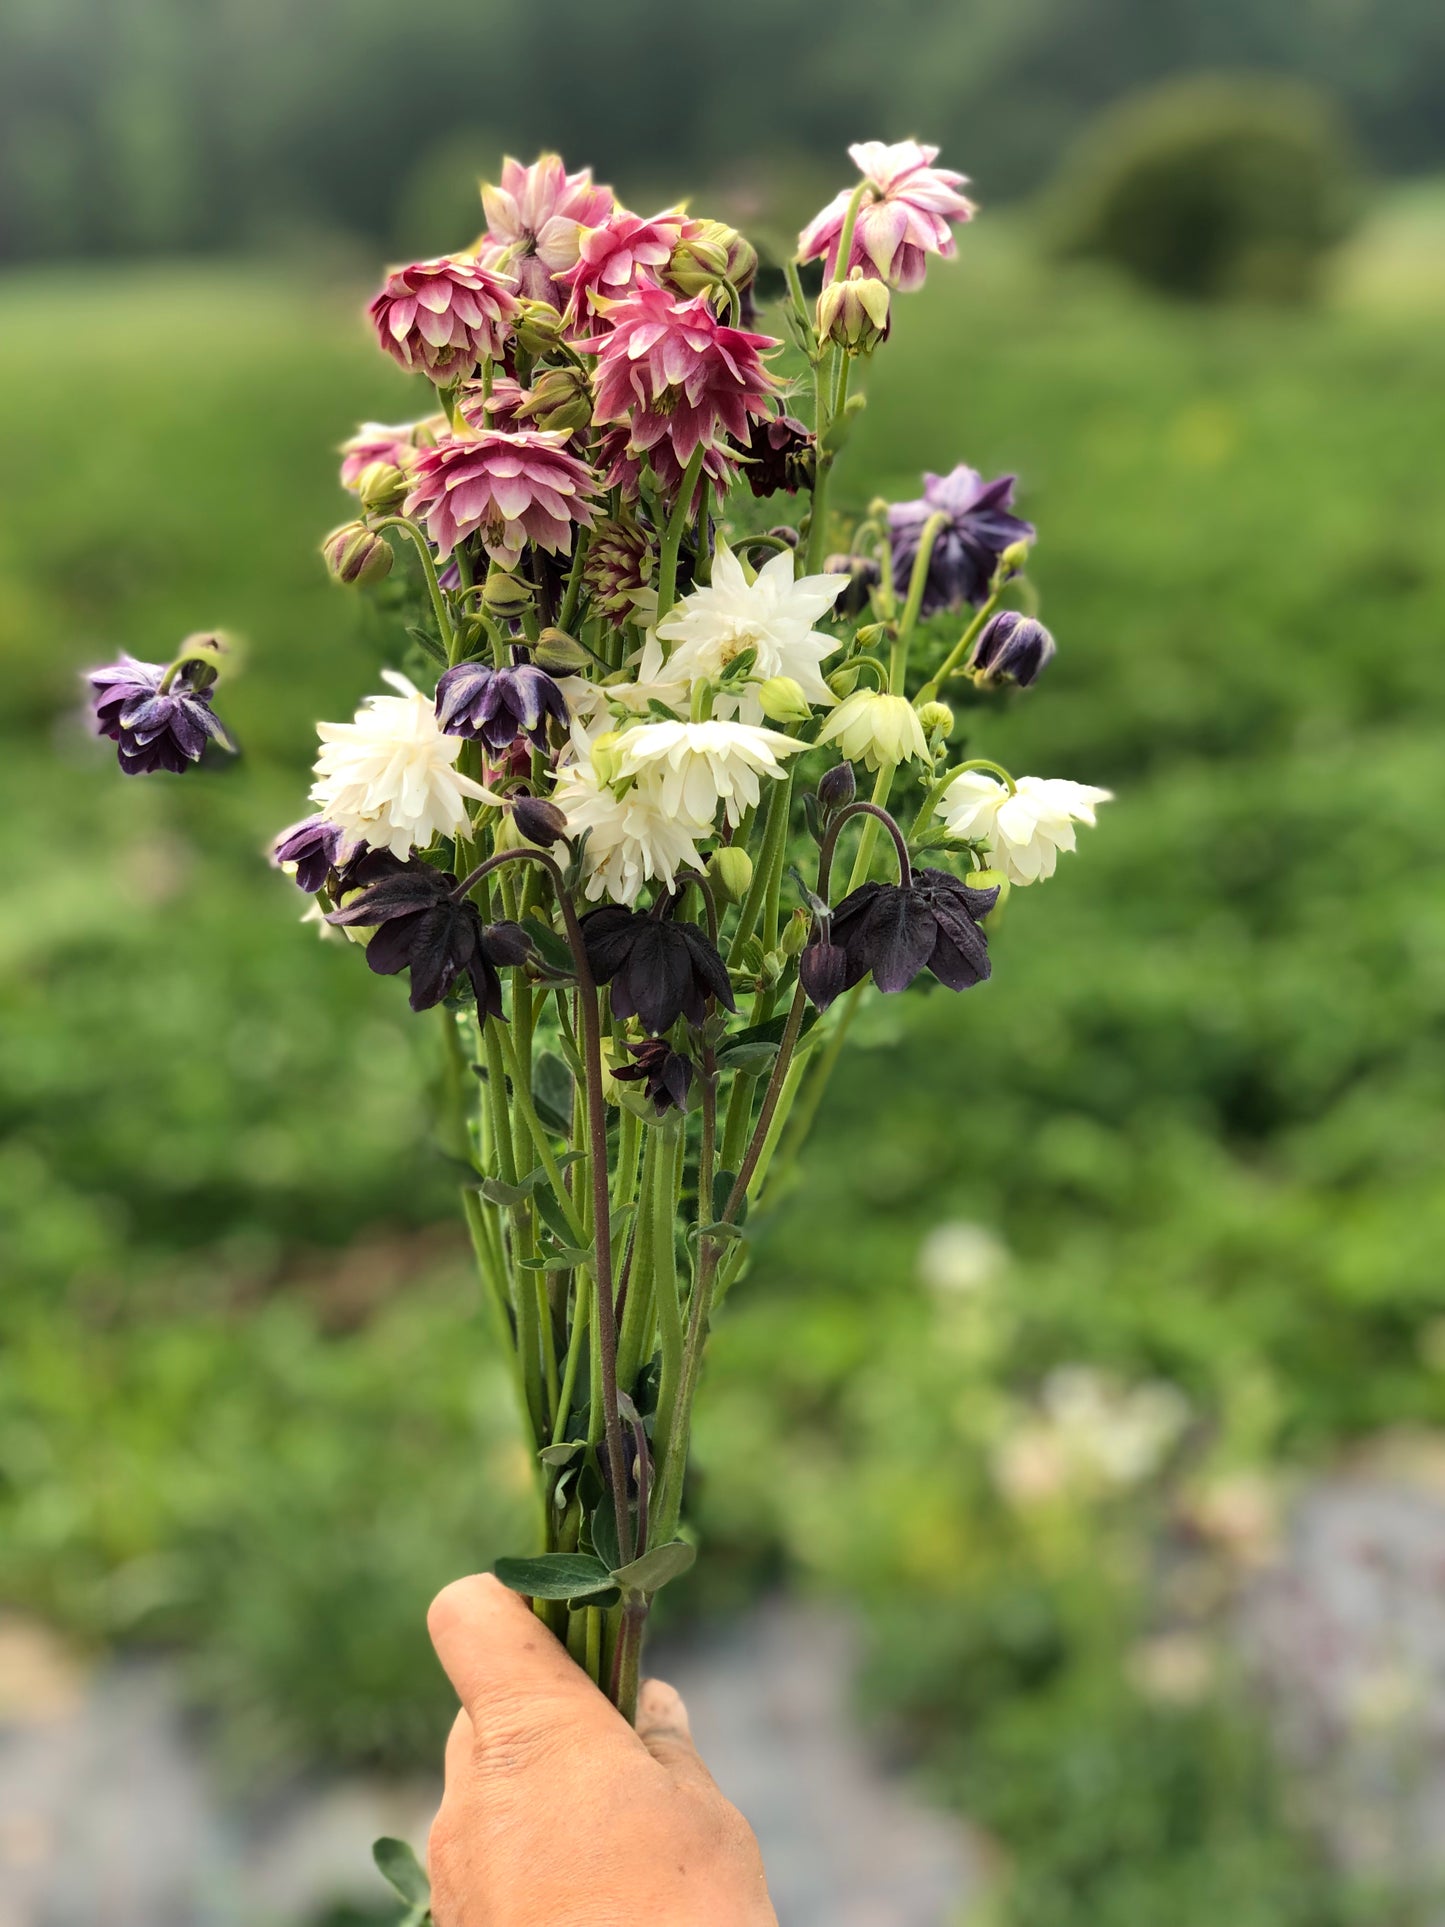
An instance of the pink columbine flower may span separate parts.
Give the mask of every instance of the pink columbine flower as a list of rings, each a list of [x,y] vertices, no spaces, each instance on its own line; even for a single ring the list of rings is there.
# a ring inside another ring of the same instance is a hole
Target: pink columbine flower
[[[625,501],[636,502],[640,497],[643,454],[631,445],[627,427],[618,425],[605,429],[597,446],[596,461],[608,489],[617,488]],[[701,512],[706,491],[711,488],[718,508],[723,507],[740,467],[733,454],[720,447],[706,449],[688,512],[696,518]],[[670,507],[676,500],[684,478],[684,466],[679,463],[668,440],[661,440],[646,452],[664,503]]]
[[[567,432],[487,430],[472,437],[447,438],[419,455],[415,483],[404,504],[405,514],[422,517],[440,558],[448,557],[458,542],[479,531],[488,554],[505,568],[515,568],[527,540],[555,554],[570,550],[573,524],[591,528],[594,515],[587,498],[597,491],[597,478],[587,464],[566,450]]]
[[[750,436],[750,421],[768,415],[775,383],[762,363],[759,351],[780,345],[773,338],[726,326],[716,317],[705,296],[682,300],[657,286],[644,284],[609,311],[610,331],[586,345],[598,354],[595,420],[600,424],[629,423],[631,451],[649,453],[665,442],[679,465],[685,466],[698,446],[716,450],[724,436],[743,446]]]
[[[611,188],[593,183],[590,168],[568,175],[560,156],[548,153],[528,168],[510,157],[504,160],[500,185],[484,185],[481,193],[488,228],[478,248],[478,258],[494,265],[505,258],[506,271],[515,276],[523,297],[548,303],[561,311],[568,293],[555,278],[578,261],[579,230],[608,221],[615,204]]]
[[[514,281],[468,257],[446,256],[394,270],[368,308],[382,347],[405,369],[420,369],[440,386],[471,373],[481,359],[500,356],[517,306]]]
[[[414,459],[421,442],[432,439],[445,428],[445,416],[437,415],[418,422],[394,425],[366,422],[340,446],[342,461],[340,471],[341,486],[351,492],[359,492],[367,472],[379,467],[406,469]]]
[[[600,226],[583,228],[578,239],[579,255],[574,265],[556,278],[570,290],[569,319],[585,319],[605,302],[624,298],[643,281],[658,281],[683,235],[701,226],[675,209],[645,219],[618,208]]]
[[[976,208],[958,189],[966,183],[965,175],[932,167],[939,148],[905,140],[898,143],[865,142],[851,146],[848,152],[872,190],[859,207],[847,267],[863,266],[904,292],[922,286],[928,253],[951,258],[957,251],[950,224],[971,220]],[[845,189],[812,221],[799,237],[799,260],[826,256],[826,274],[833,275],[851,193]]]

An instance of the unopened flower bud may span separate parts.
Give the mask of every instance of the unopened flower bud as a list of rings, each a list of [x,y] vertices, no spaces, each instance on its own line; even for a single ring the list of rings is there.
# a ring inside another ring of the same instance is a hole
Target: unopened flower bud
[[[819,1010],[823,1011],[842,994],[846,986],[848,963],[847,954],[840,946],[825,940],[820,940],[807,945],[799,959],[799,979],[806,994]]]
[[[738,902],[745,896],[752,881],[754,866],[748,851],[739,845],[723,845],[714,851],[707,864],[707,875],[716,895],[725,902]]]
[[[807,944],[811,928],[812,920],[810,912],[799,907],[793,913],[781,932],[779,946],[785,957],[799,956]]]
[[[557,805],[545,799],[523,794],[515,797],[512,802],[511,815],[516,828],[529,843],[546,849],[566,837],[568,830],[567,817]]]
[[[929,738],[937,736],[946,738],[951,732],[954,724],[954,712],[945,702],[934,700],[921,705],[918,710],[919,723]]]
[[[1056,645],[1049,631],[1035,619],[1016,611],[1006,610],[993,615],[976,639],[967,670],[981,687],[1008,681],[1024,687],[1033,683],[1056,653]]]
[[[550,627],[542,630],[532,648],[532,658],[536,665],[554,676],[576,674],[585,670],[592,660],[587,650],[571,636],[561,629]]]
[[[998,571],[1001,578],[1006,579],[1016,574],[1026,567],[1030,552],[1030,543],[1028,539],[1020,539],[1008,545],[999,556]]]
[[[817,786],[817,794],[820,805],[825,812],[833,812],[853,801],[856,793],[856,779],[852,764],[848,762],[843,762],[824,773]]]
[[[820,342],[834,344],[854,353],[867,354],[888,334],[890,323],[890,292],[885,282],[865,274],[856,265],[845,280],[827,282],[817,300],[816,325]]]
[[[519,618],[533,603],[532,587],[518,575],[493,563],[489,569],[483,592],[484,605],[490,614],[506,619]]]
[[[605,784],[611,784],[618,775],[621,762],[617,747],[622,732],[611,730],[603,733],[593,740],[590,749],[590,761],[600,781]]]
[[[757,685],[756,692],[763,713],[769,720],[780,723],[805,723],[811,715],[811,709],[801,687],[793,677],[778,675],[766,679]]]
[[[845,666],[835,671],[826,678],[828,688],[837,697],[846,698],[856,689],[859,675],[858,665],[854,664]]]
[[[535,357],[548,352],[557,346],[564,333],[563,317],[557,309],[544,301],[523,298],[518,303],[512,326],[515,338],[526,351]]]
[[[410,487],[410,478],[405,470],[390,462],[376,461],[363,470],[357,479],[356,488],[362,507],[369,512],[382,512],[398,507]]]
[[[592,419],[593,398],[589,379],[583,370],[571,366],[545,369],[515,411],[517,419],[527,421],[546,431],[571,431],[587,427]]]
[[[343,525],[330,533],[322,544],[322,553],[333,579],[348,586],[377,581],[389,574],[394,558],[390,545],[382,534],[357,521]]]
[[[689,297],[709,292],[726,281],[740,292],[752,282],[758,266],[758,256],[751,244],[733,228],[716,220],[700,220],[689,224],[692,231],[678,242],[664,275],[667,283]]]

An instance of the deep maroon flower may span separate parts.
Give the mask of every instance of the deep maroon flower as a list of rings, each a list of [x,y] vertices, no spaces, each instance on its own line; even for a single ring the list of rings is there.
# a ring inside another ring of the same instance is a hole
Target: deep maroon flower
[[[382,348],[407,370],[420,369],[439,385],[446,385],[471,372],[482,359],[500,356],[517,305],[513,282],[468,257],[445,256],[393,270],[368,308]]]
[[[447,557],[458,542],[478,531],[489,554],[506,569],[515,568],[527,540],[550,552],[564,554],[570,550],[573,523],[590,528],[594,517],[586,498],[598,488],[597,478],[586,464],[567,450],[565,432],[488,430],[469,438],[448,438],[418,457],[415,485],[405,502],[405,513],[425,518],[428,533],[441,558]]]
[[[977,921],[995,905],[998,889],[974,890],[947,872],[924,868],[915,872],[909,884],[866,883],[846,897],[831,914],[832,942],[845,952],[848,964],[842,988],[851,988],[871,971],[878,988],[885,993],[901,991],[926,968],[948,989],[961,990],[988,978],[991,969],[986,939]]]
[[[720,322],[704,296],[684,301],[659,287],[643,285],[609,311],[610,331],[585,345],[598,353],[596,419],[599,424],[627,423],[633,451],[649,452],[666,442],[680,466],[685,466],[699,444],[713,450],[728,436],[739,448],[748,444],[751,420],[766,417],[775,383],[760,359],[761,351],[778,345],[772,338],[729,327]]]
[[[645,1096],[652,1102],[657,1115],[662,1117],[670,1107],[684,1111],[694,1069],[688,1059],[676,1051],[662,1038],[650,1038],[640,1043],[626,1046],[637,1062],[615,1069],[613,1075],[618,1082],[633,1081],[642,1082]]]
[[[506,750],[521,735],[539,749],[546,748],[547,718],[554,719],[565,732],[570,720],[565,698],[554,678],[527,661],[499,668],[480,660],[458,663],[441,674],[436,691],[436,711],[443,733],[478,739],[494,754]]]
[[[823,936],[813,940],[805,947],[799,959],[799,977],[804,991],[820,1012],[826,1010],[848,986],[848,954],[843,948]]]
[[[423,864],[383,877],[326,917],[329,923],[375,929],[365,948],[369,967],[379,975],[410,971],[410,1005],[417,1012],[440,1003],[463,973],[471,980],[480,1017],[503,1015],[499,968],[520,964],[531,954],[531,941],[520,925],[506,921],[484,926],[474,903],[454,896],[456,877]]]
[[[1050,632],[1035,619],[1016,611],[997,612],[982,629],[974,645],[967,667],[977,683],[984,685],[1010,681],[1024,688],[1032,684],[1056,653],[1056,644]]]
[[[710,996],[732,1012],[737,1008],[725,963],[705,933],[690,923],[662,919],[612,903],[586,913],[580,924],[592,974],[599,985],[611,984],[611,1012],[620,1019],[636,1016],[651,1035],[661,1035],[681,1016],[696,1027],[704,1023]]]
[[[117,743],[120,768],[128,775],[164,770],[179,774],[200,758],[208,740],[214,739],[231,751],[235,746],[211,709],[211,692],[217,673],[204,661],[186,660],[171,676],[168,690],[161,687],[169,672],[167,665],[146,663],[125,655],[119,663],[87,672],[86,679],[92,689],[91,708],[99,733]]]
[[[1010,512],[1016,478],[1010,474],[986,483],[979,472],[960,462],[947,476],[925,473],[923,498],[889,506],[889,521],[894,577],[901,591],[906,588],[925,525],[933,514],[941,512],[949,518],[933,544],[922,604],[924,616],[966,603],[977,606],[985,600],[1002,553],[1015,542],[1033,539],[1034,526]]]
[[[605,316],[608,303],[624,298],[642,283],[659,281],[682,237],[700,225],[675,209],[645,219],[616,207],[605,221],[594,227],[583,227],[578,237],[578,260],[556,278],[569,290],[568,319],[573,322],[590,321],[599,311]]]
[[[803,488],[812,488],[816,464],[816,440],[802,422],[781,412],[755,422],[745,452],[744,474],[754,497],[763,498],[782,491],[792,494]]]
[[[278,868],[290,871],[299,887],[310,895],[323,888],[336,865],[343,839],[342,831],[319,815],[313,815],[280,834],[273,844],[270,861]]]
[[[969,221],[976,209],[958,190],[966,182],[963,175],[931,166],[940,150],[910,140],[892,144],[868,142],[850,146],[849,153],[868,184],[868,192],[858,210],[847,267],[872,271],[903,291],[922,285],[929,252],[948,258],[957,252],[950,224]],[[825,258],[825,274],[832,279],[852,192],[845,189],[805,228],[799,240],[799,259]]]
[[[577,262],[580,230],[607,221],[615,205],[611,188],[593,183],[590,169],[568,175],[561,157],[547,152],[528,168],[509,156],[504,160],[500,183],[481,188],[488,229],[477,249],[478,258],[515,276],[523,297],[562,309],[568,292],[554,278]]]

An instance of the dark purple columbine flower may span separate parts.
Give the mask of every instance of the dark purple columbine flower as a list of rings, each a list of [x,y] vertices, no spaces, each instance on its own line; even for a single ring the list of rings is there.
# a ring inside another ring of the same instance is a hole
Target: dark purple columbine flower
[[[663,921],[613,903],[586,913],[580,924],[591,971],[598,984],[611,984],[611,1012],[620,1019],[636,1016],[654,1037],[668,1030],[681,1015],[696,1027],[705,1023],[707,998],[714,997],[729,1011],[737,1010],[725,963],[701,928],[685,922]]]
[[[881,565],[872,557],[848,554],[835,554],[827,557],[824,563],[824,573],[846,575],[850,580],[834,605],[836,612],[846,617],[859,615],[867,608],[873,591],[881,581]]]
[[[642,1083],[645,1095],[653,1104],[657,1115],[661,1116],[670,1108],[685,1109],[693,1072],[691,1063],[661,1038],[651,1038],[627,1047],[636,1061],[632,1065],[616,1069],[613,1074],[618,1081],[634,1081]]]
[[[977,920],[994,907],[998,889],[975,890],[947,872],[926,868],[916,871],[908,884],[866,883],[846,897],[832,914],[832,942],[846,953],[847,967],[843,988],[851,988],[871,971],[878,988],[885,993],[901,991],[926,968],[947,988],[959,991],[986,979],[991,969],[986,940]]]
[[[391,975],[410,970],[410,1005],[416,1012],[440,1004],[463,972],[471,979],[479,1016],[504,1016],[498,968],[520,964],[531,954],[532,942],[520,925],[508,922],[485,925],[472,901],[453,897],[457,878],[423,864],[384,876],[326,919],[332,924],[376,927],[366,946],[367,965],[378,974]]]
[[[187,661],[177,670],[165,691],[160,687],[167,675],[167,665],[146,663],[124,655],[119,663],[88,672],[92,712],[99,732],[117,744],[120,769],[129,775],[163,770],[178,774],[199,760],[208,740],[214,739],[230,751],[235,747],[209,705],[216,672],[207,662]]]
[[[799,959],[799,979],[806,994],[820,1012],[826,1010],[848,986],[849,954],[839,945],[824,937],[818,937],[806,946]]]
[[[813,436],[803,423],[782,412],[753,423],[743,466],[743,473],[755,498],[764,498],[781,491],[791,494],[812,486],[816,465],[816,444]]]
[[[271,861],[278,869],[293,866],[294,880],[303,891],[313,894],[322,889],[336,865],[342,841],[342,832],[319,815],[314,815],[284,831],[276,840],[271,851]]]
[[[436,689],[436,714],[444,734],[477,738],[495,754],[507,750],[520,734],[539,748],[545,747],[547,718],[552,718],[565,730],[569,722],[566,701],[556,681],[544,671],[525,661],[501,668],[476,660],[457,664],[443,672]]]
[[[985,600],[1000,557],[1013,543],[1034,538],[1034,526],[1010,512],[1016,477],[1008,475],[989,482],[966,464],[959,464],[945,477],[926,472],[922,499],[889,506],[889,519],[894,577],[900,594],[905,592],[927,521],[940,511],[950,519],[935,539],[925,584],[921,613],[925,616],[966,603],[976,607]]]
[[[1011,682],[1023,688],[1032,684],[1056,653],[1056,644],[1050,632],[1035,619],[1019,611],[999,611],[987,622],[977,638],[967,666],[979,684]]]

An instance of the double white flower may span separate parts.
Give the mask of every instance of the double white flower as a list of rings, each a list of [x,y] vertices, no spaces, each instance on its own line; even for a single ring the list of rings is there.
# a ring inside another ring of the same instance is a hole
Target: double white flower
[[[1003,783],[982,771],[967,771],[959,775],[944,792],[935,812],[954,836],[985,839],[991,859],[1012,884],[1023,886],[1053,875],[1059,850],[1073,851],[1076,846],[1074,822],[1095,826],[1097,805],[1113,799],[1110,791],[1062,779],[1020,778],[1013,793]]]
[[[498,804],[498,796],[456,768],[464,739],[443,734],[438,725],[432,699],[419,693],[407,679],[388,670],[383,677],[399,694],[367,698],[350,724],[318,723],[321,746],[310,796],[322,816],[342,832],[346,846],[361,843],[403,858],[414,848],[425,849],[437,835],[452,837],[470,830],[468,798]]]
[[[680,870],[702,868],[696,847],[697,827],[663,812],[652,789],[635,784],[620,794],[610,786],[589,759],[569,764],[560,772],[551,800],[565,813],[570,836],[587,835],[585,896],[593,902],[605,897],[631,907],[645,884],[656,880],[671,889]]]

